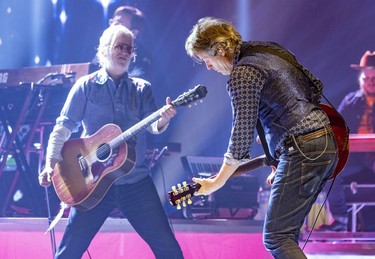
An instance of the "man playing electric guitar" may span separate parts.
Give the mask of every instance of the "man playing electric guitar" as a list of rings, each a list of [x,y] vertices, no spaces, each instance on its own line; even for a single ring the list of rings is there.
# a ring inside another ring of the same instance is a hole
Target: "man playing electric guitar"
[[[310,72],[297,64],[294,55],[280,45],[270,42],[243,41],[237,29],[228,21],[211,17],[206,17],[199,20],[192,29],[185,43],[187,54],[199,62],[204,63],[207,69],[216,71],[228,77],[226,88],[230,97],[233,114],[232,129],[228,147],[225,154],[223,163],[216,177],[205,179],[192,179],[201,186],[196,195],[208,195],[222,187],[238,168],[249,160],[258,118],[265,133],[265,138],[271,154],[279,160],[271,189],[270,198],[264,225],[263,243],[275,259],[303,259],[307,257],[298,244],[300,230],[305,218],[326,182],[333,176],[338,160],[336,139],[332,131],[329,119],[320,106],[321,95],[323,87],[320,81],[312,76]]]
[[[120,209],[137,232],[148,244],[157,258],[183,258],[181,250],[170,228],[160,200],[147,168],[142,161],[146,150],[145,133],[140,133],[130,141],[120,147],[113,149],[109,148],[109,144],[96,146],[87,139],[83,139],[76,144],[81,145],[83,149],[93,150],[84,157],[74,155],[71,164],[78,168],[75,181],[65,185],[68,177],[60,172],[69,171],[70,160],[66,163],[64,155],[72,155],[65,145],[71,134],[83,126],[83,137],[91,136],[105,125],[104,130],[100,130],[92,140],[103,139],[103,144],[110,140],[111,136],[119,128],[123,131],[131,127],[157,110],[149,82],[136,78],[129,78],[127,71],[130,63],[134,56],[134,37],[131,31],[121,25],[113,25],[104,31],[100,39],[97,55],[102,69],[79,79],[70,91],[60,116],[50,136],[47,151],[45,168],[39,177],[40,185],[47,186],[53,181],[55,189],[63,197],[72,196],[73,206],[70,210],[68,224],[56,254],[56,258],[81,258],[90,243],[112,210],[116,207]],[[104,186],[109,187],[104,193],[104,197],[94,197],[97,203],[94,207],[74,205],[75,194],[79,197],[80,192],[102,180],[103,184],[98,186],[98,190]],[[151,133],[157,134],[162,132],[166,129],[171,118],[175,115],[176,110],[167,97],[165,109],[161,109],[161,116],[147,128]],[[107,167],[113,167],[113,174],[103,179],[101,178]],[[113,185],[107,184],[119,175],[124,175],[115,181]],[[74,184],[83,183],[82,188],[75,188]],[[93,171],[102,173],[94,176]],[[94,157],[99,162],[93,162]],[[119,162],[119,157],[124,159]],[[135,143],[135,155],[133,147]]]

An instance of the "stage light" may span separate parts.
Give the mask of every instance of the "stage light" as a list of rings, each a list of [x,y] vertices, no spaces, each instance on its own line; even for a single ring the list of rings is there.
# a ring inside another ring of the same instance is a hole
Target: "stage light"
[[[98,2],[102,4],[103,8],[107,9],[111,3],[116,2],[112,0],[98,0]]]
[[[34,58],[34,62],[35,64],[39,64],[40,62],[40,58],[37,54]]]
[[[115,0],[97,0],[97,2],[98,2],[102,5],[103,9],[104,18],[107,19],[108,13],[108,8],[110,4],[116,2]]]
[[[67,19],[67,15],[65,11],[66,10],[62,10],[59,17],[62,24],[64,25],[65,24]]]

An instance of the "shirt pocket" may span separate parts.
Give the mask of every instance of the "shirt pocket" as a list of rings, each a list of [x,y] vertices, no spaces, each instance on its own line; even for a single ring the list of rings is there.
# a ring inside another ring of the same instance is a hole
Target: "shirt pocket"
[[[93,88],[88,97],[85,111],[84,120],[86,124],[92,126],[92,128],[97,129],[104,125],[108,123],[113,123],[114,119],[114,114],[112,100],[107,90],[103,87],[102,89]],[[90,134],[93,133],[91,129]]]
[[[110,104],[111,102],[111,97],[109,94],[108,90],[103,86],[101,87],[93,87],[93,89],[91,90],[89,95],[88,98],[89,103],[96,105]]]

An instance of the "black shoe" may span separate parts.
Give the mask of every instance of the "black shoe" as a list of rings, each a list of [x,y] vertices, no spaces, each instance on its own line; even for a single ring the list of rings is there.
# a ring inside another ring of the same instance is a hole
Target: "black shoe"
[[[320,231],[347,231],[348,227],[347,228],[347,224],[345,224],[339,221],[335,220],[332,224],[328,225],[322,225],[318,228],[315,230]]]

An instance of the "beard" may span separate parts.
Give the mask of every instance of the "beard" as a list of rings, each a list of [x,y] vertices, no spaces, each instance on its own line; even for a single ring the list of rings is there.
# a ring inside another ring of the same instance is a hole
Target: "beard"
[[[375,97],[375,85],[361,85],[361,89],[364,93],[367,96],[371,97]]]
[[[129,66],[130,62],[124,62],[122,59],[122,62],[117,62],[113,60],[110,60],[108,64],[108,69],[113,71],[117,71],[119,73],[124,73],[128,71]]]

